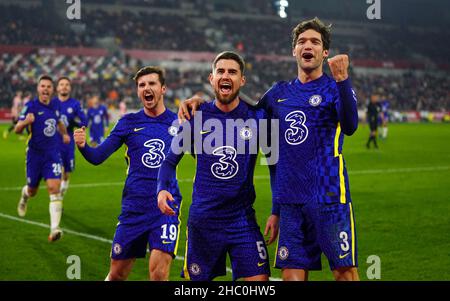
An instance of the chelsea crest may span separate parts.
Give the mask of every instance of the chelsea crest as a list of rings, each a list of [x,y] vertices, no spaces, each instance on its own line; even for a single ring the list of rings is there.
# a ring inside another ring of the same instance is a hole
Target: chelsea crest
[[[309,103],[310,105],[315,107],[319,105],[322,101],[322,99],[321,95],[319,95],[315,94],[317,95],[312,95],[309,99]]]

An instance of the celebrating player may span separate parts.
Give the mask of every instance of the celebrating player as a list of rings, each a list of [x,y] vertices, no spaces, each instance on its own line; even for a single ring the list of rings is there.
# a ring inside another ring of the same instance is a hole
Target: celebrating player
[[[257,125],[228,130],[227,125],[230,120],[258,120],[264,117],[264,113],[239,100],[239,90],[245,83],[243,58],[233,52],[223,52],[215,58],[209,80],[215,92],[215,101],[200,105],[201,114],[195,115],[202,120],[191,119],[190,123],[183,125],[182,129],[190,133],[183,144],[195,144],[193,151],[197,158],[197,164],[192,201],[189,213],[187,235],[187,248],[183,273],[185,278],[200,281],[212,280],[216,277],[226,273],[226,254],[230,256],[234,279],[243,278],[248,281],[267,281],[270,274],[267,250],[264,238],[257,223],[253,206],[255,196],[253,177],[257,154],[248,150],[257,145]],[[158,178],[158,205],[162,212],[170,216],[174,214],[172,203],[174,198],[170,192],[170,183],[176,172],[176,167],[184,153],[177,154],[172,147],[161,167]],[[269,219],[267,228],[272,232],[271,241],[276,238],[278,229],[278,212],[274,207],[274,213]],[[212,137],[216,137],[210,151],[205,150],[204,143],[211,141]],[[245,151],[239,152],[238,144],[245,143]],[[201,122],[201,128],[196,132],[195,122]],[[215,122],[214,129],[207,127],[211,122]],[[182,130],[178,135],[184,135]],[[235,132],[239,134],[229,135]],[[227,129],[222,131],[218,128]]]
[[[177,134],[177,128],[171,125],[178,117],[165,107],[163,98],[166,91],[165,79],[163,70],[157,67],[148,67],[141,68],[134,76],[137,89],[137,94],[143,106],[139,112],[127,114],[121,118],[105,141],[96,148],[89,147],[86,143],[85,128],[74,130],[74,140],[83,156],[91,163],[96,165],[100,164],[124,144],[127,146],[126,158],[128,163],[128,174],[123,191],[122,202],[122,210],[112,245],[110,270],[106,280],[126,280],[131,270],[136,258],[145,257],[148,243],[151,251],[149,262],[149,275],[151,280],[168,280],[171,262],[177,253],[180,222],[178,218],[181,202],[181,196],[175,176],[169,180],[168,190],[173,194],[175,201],[173,206],[175,213],[172,217],[163,215],[157,207],[157,177],[159,168],[169,150],[173,136]]]
[[[90,106],[87,112],[87,120],[89,128],[90,140],[92,146],[96,146],[101,143],[105,140],[104,136],[108,126],[109,126],[109,120],[107,108],[102,104],[100,104],[99,96],[93,96],[90,100]]]
[[[50,199],[49,209],[50,213],[51,229],[48,239],[51,242],[58,240],[62,235],[62,231],[59,226],[63,210],[62,197],[60,192],[61,174],[60,136],[55,132],[59,131],[63,138],[63,142],[68,145],[70,138],[62,121],[60,113],[60,102],[51,98],[53,91],[53,82],[51,77],[44,75],[39,78],[37,88],[38,98],[28,102],[22,111],[15,129],[15,133],[21,133],[27,126],[31,134],[28,144],[26,159],[26,166],[27,184],[23,187],[21,197],[18,206],[18,214],[22,217],[26,215],[28,199],[36,195],[41,178],[45,179]]]
[[[73,131],[75,126],[77,127],[86,126],[86,117],[78,100],[70,97],[71,89],[71,80],[67,77],[60,77],[57,82],[57,98],[60,102],[61,110],[61,119],[64,123],[70,136],[73,136]],[[69,144],[61,144],[61,154],[63,165],[63,176],[61,184],[61,195],[63,198],[69,186],[69,178],[75,167],[75,144],[72,139]]]
[[[342,152],[344,135],[352,135],[356,129],[358,121],[356,99],[348,74],[349,59],[347,55],[338,55],[327,60],[333,79],[323,73],[323,63],[329,56],[331,30],[317,18],[299,23],[292,32],[292,54],[297,59],[298,71],[297,78],[289,82],[280,81],[266,92],[257,106],[264,109],[270,117],[280,120],[280,132],[279,159],[276,169],[276,187],[275,200],[280,206],[280,233],[275,266],[282,269],[283,280],[308,280],[308,271],[321,269],[321,252],[325,254],[328,259],[331,269],[336,280],[358,280],[356,231],[347,173]],[[180,105],[180,118],[189,118],[188,104],[194,109],[198,106],[199,98],[194,98]]]

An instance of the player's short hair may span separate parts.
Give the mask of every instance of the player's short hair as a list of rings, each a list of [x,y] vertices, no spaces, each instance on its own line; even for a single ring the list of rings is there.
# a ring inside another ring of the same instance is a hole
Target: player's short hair
[[[245,62],[243,58],[238,54],[236,52],[230,51],[225,51],[220,53],[219,53],[214,60],[212,66],[213,72],[215,69],[218,61],[224,59],[232,60],[236,61],[239,65],[242,76],[244,74],[245,66]]]
[[[38,80],[38,84],[43,80],[47,80],[51,81],[52,85],[54,84],[52,77],[48,75],[41,75]]]
[[[58,78],[56,84],[57,86],[61,80],[67,80],[71,85],[71,79],[70,81],[69,77],[65,76],[62,76]]]
[[[163,87],[165,84],[165,73],[164,69],[161,68],[156,66],[145,66],[137,71],[133,78],[132,78],[135,82],[137,86],[139,78],[145,75],[151,74],[156,73],[154,74],[158,74],[158,77],[161,84]]]
[[[331,42],[331,25],[325,25],[319,18],[315,17],[315,18],[301,22],[292,30],[292,48],[295,48],[299,35],[307,30],[311,29],[316,31],[320,33],[321,35],[324,50],[329,50]]]

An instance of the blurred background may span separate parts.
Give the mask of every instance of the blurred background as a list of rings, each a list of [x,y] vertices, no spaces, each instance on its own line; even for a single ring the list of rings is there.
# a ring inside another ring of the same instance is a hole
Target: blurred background
[[[222,50],[235,50],[243,55],[247,63],[247,84],[243,91],[246,96],[255,100],[277,81],[294,79],[297,73],[297,66],[291,54],[291,30],[298,22],[317,16],[327,24],[332,24],[331,56],[340,53],[350,54],[352,79],[359,100],[360,118],[364,120],[367,103],[371,97],[389,100],[391,113],[389,118],[394,121],[448,121],[450,81],[448,76],[450,47],[450,2],[443,0],[411,0],[379,1],[378,19],[368,19],[375,12],[371,4],[364,0],[279,1],[249,0],[204,0],[187,1],[165,0],[81,0],[69,5],[66,1],[50,0],[2,0],[0,6],[0,119],[8,121],[12,101],[17,91],[35,93],[36,78],[46,72],[54,77],[69,76],[73,81],[73,96],[84,103],[90,96],[97,95],[108,105],[113,120],[120,105],[128,110],[138,109],[139,104],[131,77],[136,70],[151,63],[166,68],[168,91],[165,101],[171,109],[175,109],[179,101],[199,91],[207,91],[211,59]]]

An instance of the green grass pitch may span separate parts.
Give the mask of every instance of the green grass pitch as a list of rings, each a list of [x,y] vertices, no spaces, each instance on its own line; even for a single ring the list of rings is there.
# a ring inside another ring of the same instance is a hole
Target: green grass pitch
[[[381,280],[450,280],[450,124],[391,124],[387,141],[379,141],[380,150],[366,150],[365,145],[368,134],[368,127],[362,123],[353,137],[346,137],[343,151],[349,175],[357,230],[360,278],[367,281],[366,271],[370,265],[366,259],[371,255],[377,255],[381,260]],[[41,224],[49,224],[48,195],[45,189],[40,189],[37,196],[30,200],[27,215],[24,219],[17,217],[16,207],[20,194],[20,189],[25,183],[25,142],[12,133],[6,140],[0,138],[0,238],[0,280],[66,280],[67,256],[76,255],[81,258],[81,280],[104,280],[109,268],[110,239],[112,239],[120,210],[121,195],[126,169],[123,149],[118,151],[101,166],[96,167],[88,164],[78,152],[76,158],[76,171],[72,174],[69,190],[64,200],[63,228],[68,230],[60,241],[52,244],[47,242],[48,229]],[[184,256],[186,218],[191,198],[194,160],[186,155],[178,169],[178,176],[183,197],[181,237],[179,244],[178,256]],[[271,198],[267,167],[257,165],[255,183],[257,194],[255,205],[259,225],[263,228],[271,209]],[[129,280],[146,280],[148,272],[148,259],[141,259],[136,261]],[[310,280],[333,280],[327,262],[323,257],[323,271],[310,273]],[[172,265],[171,280],[183,280],[179,277],[183,262],[177,259]],[[269,247],[270,261],[274,260],[275,244]],[[272,277],[280,278],[280,271],[272,268]],[[231,280],[231,272],[217,280]],[[4,130],[7,125],[1,125],[0,130]]]

